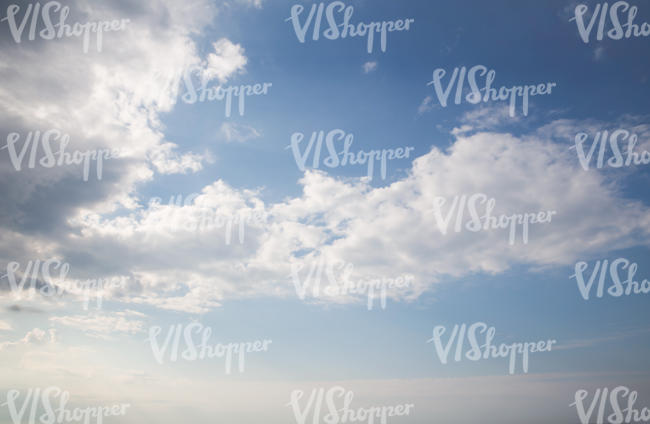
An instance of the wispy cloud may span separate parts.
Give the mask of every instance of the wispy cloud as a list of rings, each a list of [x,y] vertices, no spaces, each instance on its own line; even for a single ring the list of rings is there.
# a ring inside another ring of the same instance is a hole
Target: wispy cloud
[[[367,74],[376,70],[378,66],[378,62],[374,61],[368,61],[362,66],[364,73]]]
[[[482,105],[463,114],[460,119],[461,127],[453,128],[452,133],[457,135],[466,133],[471,131],[488,130],[494,130],[506,124],[511,125],[521,121],[521,116],[510,117],[509,113],[509,109],[507,105]]]
[[[50,329],[46,331],[39,328],[34,328],[27,333],[23,338],[17,341],[13,342],[4,342],[0,343],[0,351],[13,347],[24,345],[39,344],[52,343],[56,342],[56,334],[57,334],[55,329]]]
[[[219,128],[218,135],[228,142],[245,142],[260,137],[261,133],[252,126],[230,122],[223,122]]]
[[[594,49],[593,54],[594,61],[602,61],[605,57],[605,49],[603,46],[599,46]]]
[[[647,335],[650,331],[650,328],[645,328],[639,329],[617,331],[616,333],[605,336],[585,339],[581,339],[573,340],[558,344],[553,350],[567,350],[589,348],[608,343],[615,342],[628,338]]]
[[[134,334],[143,331],[144,322],[138,318],[144,317],[142,313],[128,310],[106,314],[64,316],[50,317],[50,323],[56,324],[76,329],[83,332],[92,337],[108,339],[118,334]]]
[[[426,96],[422,101],[419,107],[418,108],[418,113],[421,115],[433,109],[435,105],[433,102],[433,97],[431,96]]]

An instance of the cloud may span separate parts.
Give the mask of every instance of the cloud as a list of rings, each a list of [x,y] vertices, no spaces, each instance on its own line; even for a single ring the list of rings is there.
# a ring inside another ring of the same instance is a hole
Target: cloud
[[[7,64],[0,68],[0,76],[5,83],[0,89],[0,132],[7,134],[15,132],[21,136],[17,148],[22,148],[29,133],[54,129],[70,136],[66,151],[97,149],[119,149],[122,153],[119,158],[106,160],[103,165],[103,180],[82,181],[82,165],[14,170],[7,149],[0,150],[0,189],[7,200],[0,205],[0,225],[7,238],[14,238],[17,252],[23,243],[48,250],[49,241],[70,230],[68,219],[88,210],[107,212],[121,206],[134,206],[137,186],[152,179],[155,171],[167,174],[200,171],[204,155],[185,151],[172,141],[165,139],[160,114],[171,110],[177,101],[174,87],[150,77],[157,72],[163,75],[176,75],[202,63],[192,37],[213,20],[216,10],[211,1],[194,0],[180,8],[174,1],[157,1],[153,4],[128,5],[120,3],[90,7],[82,1],[68,3],[73,14],[83,10],[83,19],[92,20],[129,17],[130,23],[125,30],[105,34],[102,52],[83,53],[81,41],[74,37],[49,41],[37,40],[18,44],[9,42],[2,45]],[[222,38],[217,44],[226,58],[208,58],[208,71],[225,79],[229,69],[240,70],[240,66],[228,67],[228,60],[232,58],[240,63],[242,59],[229,55],[231,43]],[[39,66],[32,66],[37,54]],[[36,205],[48,204],[47,209]]]
[[[365,63],[364,62],[363,69],[364,73],[367,74],[376,70],[378,65],[379,64],[375,61],[369,61]]]
[[[63,316],[50,317],[50,322],[79,330],[92,337],[108,339],[117,333],[128,334],[134,334],[143,331],[144,321],[137,319],[131,317],[143,317],[143,313],[128,311],[115,312],[110,315],[106,314],[85,315]]]
[[[600,46],[599,46],[594,49],[594,61],[602,61],[605,57],[605,51],[604,47]]]
[[[244,142],[252,139],[259,138],[261,135],[259,131],[252,127],[244,124],[239,124],[231,122],[225,122],[221,124],[218,132],[219,136],[224,138],[227,142]]]
[[[433,97],[429,96],[426,96],[418,108],[418,112],[420,115],[425,113],[433,109],[435,105],[433,103]]]
[[[613,131],[620,129],[626,130],[637,135],[638,139],[637,151],[650,150],[650,124],[647,123],[650,116],[644,115],[632,115],[626,114],[612,121],[607,122],[594,119],[577,120],[567,119],[558,119],[544,125],[536,130],[536,134],[540,137],[551,139],[557,142],[573,146],[576,135],[581,132],[594,136],[598,132],[609,131],[610,135]],[[621,169],[622,172],[633,172],[635,167],[631,167],[626,170]],[[623,149],[624,154],[627,149]]]
[[[165,143],[151,150],[150,157],[152,163],[161,174],[184,174],[190,172],[196,172],[202,169],[202,162],[207,156],[191,153],[180,155],[173,150],[177,146],[172,143]]]
[[[482,105],[465,112],[459,120],[462,126],[453,129],[451,134],[460,135],[471,131],[488,130],[493,130],[499,128],[505,124],[511,125],[520,121],[522,116],[511,117],[509,114],[509,109],[507,105],[497,105],[491,106]]]
[[[35,328],[29,331],[23,338],[15,342],[4,342],[0,343],[0,352],[8,348],[24,345],[40,345],[48,343],[56,343],[56,329],[50,329],[46,331],[39,328]]]
[[[479,107],[465,113],[452,133],[456,140],[448,150],[433,148],[413,161],[407,175],[384,187],[373,187],[364,179],[339,179],[318,171],[306,171],[300,180],[302,194],[268,204],[259,190],[237,189],[218,179],[202,187],[197,202],[187,205],[139,205],[137,189],[160,174],[197,173],[209,155],[183,150],[180,144],[166,138],[160,116],[174,108],[177,95],[172,84],[149,77],[154,73],[173,76],[198,66],[206,79],[223,82],[245,71],[247,60],[243,46],[222,37],[212,45],[214,51],[201,59],[194,37],[211,22],[217,12],[211,1],[192,1],[189,7],[170,0],[139,4],[127,13],[117,5],[88,10],[89,19],[128,15],[132,22],[127,31],[107,33],[102,54],[83,55],[78,38],[7,46],[5,66],[0,69],[4,84],[0,88],[0,130],[25,135],[38,129],[56,128],[70,134],[71,148],[120,148],[125,156],[105,164],[103,181],[80,181],[81,167],[14,170],[5,152],[0,157],[0,188],[5,196],[0,208],[0,260],[26,262],[38,251],[38,257],[83,258],[84,272],[91,275],[126,275],[132,277],[119,295],[120,302],[202,314],[230,299],[265,296],[296,296],[291,276],[292,266],[308,266],[320,258],[354,265],[354,279],[371,279],[413,273],[416,283],[406,292],[392,294],[396,299],[411,300],[439,284],[475,273],[501,273],[515,266],[563,265],[602,251],[646,244],[649,227],[647,208],[641,203],[624,198],[614,181],[599,173],[583,173],[572,151],[554,141],[560,132],[570,134],[582,123],[557,121],[519,138],[502,132],[500,125],[521,119],[508,117],[507,107]],[[435,196],[451,197],[470,193],[484,193],[497,200],[496,213],[517,213],[544,210],[557,210],[552,223],[542,228],[533,226],[526,246],[510,246],[504,231],[440,233],[431,210]],[[117,315],[80,316],[67,314],[51,322],[80,329],[87,325],[100,335],[113,326],[128,334],[138,329],[138,320]],[[228,141],[246,141],[260,136],[259,130],[243,124],[223,123],[218,132]],[[170,219],[191,224],[218,216],[227,219],[208,228],[170,228]],[[235,217],[258,213],[269,217],[265,222],[238,224]],[[427,96],[417,110],[421,114],[436,107],[433,97]],[[350,296],[330,299],[342,303],[350,301]],[[78,9],[86,2],[73,3],[70,9]],[[39,67],[31,66],[38,53]]]
[[[644,337],[650,332],[650,328],[638,328],[636,329],[631,329],[623,331],[617,331],[616,333],[588,339],[571,340],[560,344],[556,347],[552,350],[563,350],[587,348],[609,343],[615,342],[619,343],[623,339],[629,338]]]
[[[23,312],[36,313],[41,313],[45,312],[41,309],[36,308],[32,307],[27,307],[14,304],[6,307],[6,310],[10,312],[19,313]]]
[[[466,124],[465,124],[460,127],[456,127],[452,129],[451,134],[456,136],[465,134],[473,130],[473,126]]]
[[[408,175],[385,187],[372,188],[365,179],[340,180],[321,171],[307,171],[300,181],[303,194],[267,205],[257,191],[234,189],[221,180],[205,187],[191,205],[148,204],[132,215],[106,216],[94,214],[75,222],[82,237],[61,238],[61,246],[69,255],[84,252],[100,264],[110,260],[111,271],[118,275],[133,275],[134,283],[121,296],[119,301],[201,314],[220,305],[226,299],[266,296],[297,296],[291,276],[292,267],[303,266],[304,271],[322,257],[333,263],[353,263],[353,279],[393,278],[404,274],[414,274],[414,284],[407,291],[392,294],[394,299],[412,300],[441,282],[453,281],[473,273],[499,274],[515,266],[562,266],[611,250],[647,244],[650,222],[647,208],[640,202],[627,199],[605,174],[582,171],[573,152],[552,140],[550,125],[521,137],[485,131],[471,135],[457,134],[455,143],[445,151],[435,148],[414,160]],[[435,196],[450,197],[482,192],[496,200],[494,215],[544,211],[557,211],[550,224],[531,225],[528,244],[521,244],[519,232],[517,244],[509,245],[507,230],[449,232],[443,236],[431,211]],[[221,218],[244,215],[266,215],[265,221],[241,225]],[[219,215],[222,223],[197,230],[197,222]],[[582,123],[553,123],[571,134]],[[341,296],[327,301],[347,303],[351,296]],[[363,296],[352,298],[364,303]]]
[[[216,78],[221,83],[227,81],[232,75],[243,72],[247,63],[247,59],[244,54],[244,50],[241,45],[232,43],[229,39],[223,38],[212,44],[215,52],[209,54],[207,58],[207,64],[203,71],[203,77],[205,81],[210,81]]]
[[[260,9],[262,8],[263,0],[237,0],[237,2],[246,6],[250,7],[254,7]]]

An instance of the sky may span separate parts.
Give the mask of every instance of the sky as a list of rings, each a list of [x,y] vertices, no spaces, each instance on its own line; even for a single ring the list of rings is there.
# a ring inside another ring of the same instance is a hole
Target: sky
[[[194,422],[336,423],[325,401],[318,413],[319,390],[344,409],[344,393],[352,393],[351,409],[413,404],[408,414],[386,417],[389,423],[593,423],[598,413],[583,417],[597,389],[638,391],[637,408],[650,407],[650,336],[648,292],[617,296],[612,281],[630,276],[641,285],[650,277],[650,228],[649,163],[621,162],[634,135],[638,157],[650,149],[648,28],[650,6],[643,1],[615,2],[622,24],[634,6],[641,35],[617,38],[610,15],[603,14],[604,36],[598,40],[599,14],[585,43],[586,29],[599,2],[427,1],[357,0],[314,2],[273,0],[105,1],[40,2],[56,23],[65,6],[67,24],[118,21],[100,35],[89,30],[87,49],[82,36],[47,37],[46,19],[24,18],[30,1],[0,3],[0,299],[0,423],[45,422],[16,412],[35,389],[56,388],[70,394],[69,409],[129,404],[124,413],[103,418],[106,424]],[[524,371],[520,354],[511,373],[508,356],[471,361],[451,336],[477,323],[496,329],[493,344],[553,341],[549,350],[531,353]],[[471,203],[482,215],[490,198],[496,215],[528,214],[546,222],[513,225],[516,230],[468,227]],[[543,85],[545,94],[529,96],[527,112],[521,98],[473,102],[468,72],[476,76],[477,90],[485,97],[487,75],[493,75],[492,89]],[[327,17],[341,25],[346,12],[352,25],[388,22],[402,31],[386,31],[385,50],[378,31],[369,52],[368,36],[335,37]],[[183,356],[187,338],[199,341],[202,333],[217,357]],[[58,151],[87,152],[87,173],[81,160],[47,160],[47,148]],[[202,101],[190,94],[203,85],[208,88]],[[331,289],[348,281],[359,290]],[[574,404],[581,390],[588,391],[584,404]],[[385,286],[369,295],[368,281]],[[248,342],[248,351],[240,354],[233,346]],[[615,406],[605,401],[605,423]],[[449,81],[464,75],[461,89]],[[467,204],[463,222],[457,210]]]

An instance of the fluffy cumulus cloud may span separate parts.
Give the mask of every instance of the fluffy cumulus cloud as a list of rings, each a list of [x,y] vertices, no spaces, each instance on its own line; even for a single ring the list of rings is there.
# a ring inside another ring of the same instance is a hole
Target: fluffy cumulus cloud
[[[497,131],[507,111],[479,108],[466,115],[452,133],[456,141],[446,150],[434,148],[414,160],[406,176],[384,187],[372,187],[366,179],[343,180],[318,171],[307,171],[300,180],[302,194],[274,203],[265,203],[263,191],[237,189],[218,179],[179,202],[152,201],[142,204],[137,188],[157,175],[198,172],[210,155],[185,150],[178,140],[167,140],[160,116],[174,108],[178,100],[178,75],[198,69],[203,78],[221,83],[245,71],[247,60],[243,46],[222,37],[203,58],[192,37],[212,21],[218,11],[210,1],[177,2],[160,0],[128,6],[70,7],[85,12],[80,21],[130,17],[126,30],[106,33],[102,52],[83,52],[80,40],[28,41],[4,45],[7,59],[0,68],[0,128],[5,135],[16,131],[24,141],[30,132],[54,128],[71,137],[68,149],[119,149],[120,158],[105,161],[103,179],[83,182],[81,166],[25,169],[17,174],[7,154],[0,159],[0,179],[5,197],[0,207],[0,260],[25,262],[36,257],[53,257],[83,265],[83,270],[72,269],[70,279],[122,276],[127,283],[104,294],[106,300],[120,301],[131,309],[139,305],[202,314],[230,299],[258,296],[297,296],[294,283],[305,284],[314,265],[325,261],[340,276],[344,268],[352,282],[412,275],[412,284],[405,290],[390,292],[395,299],[413,300],[439,283],[475,273],[500,273],[516,265],[530,266],[563,265],[603,251],[647,243],[650,220],[645,205],[624,198],[615,180],[599,172],[584,172],[566,143],[557,143],[559,137],[572,137],[579,129],[596,129],[600,123],[557,121],[519,137]],[[514,244],[508,244],[508,230],[441,232],[432,206],[440,196],[451,206],[454,197],[482,193],[495,200],[494,215],[555,210],[551,223],[530,225],[527,244],[522,244],[520,231]],[[141,319],[130,316],[79,316],[68,314],[53,319],[52,323],[71,328],[91,328],[98,337],[110,329],[130,335],[141,330]],[[218,135],[228,141],[247,141],[260,135],[256,128],[233,123],[221,125]],[[421,114],[432,108],[435,102],[427,97],[420,107]],[[649,131],[631,117],[625,117],[639,133]],[[350,302],[350,296],[331,295],[327,301]],[[48,70],[31,66],[35,54]],[[376,66],[370,61],[364,68],[369,72]]]
[[[223,38],[212,44],[215,52],[209,54],[207,58],[207,65],[203,72],[203,76],[207,82],[216,78],[220,82],[224,82],[233,74],[243,71],[247,62],[247,58],[244,54],[244,50],[241,45],[232,43],[230,40]]]
[[[39,166],[29,167],[27,153],[21,161],[12,157],[8,143],[3,143],[0,158],[0,183],[4,198],[0,210],[0,259],[3,264],[16,260],[23,264],[35,258],[54,257],[61,247],[60,238],[79,237],[77,222],[89,219],[97,214],[137,207],[137,186],[161,174],[190,173],[202,170],[204,161],[210,160],[210,154],[191,152],[165,137],[159,115],[172,109],[178,101],[178,77],[197,68],[222,81],[243,70],[247,60],[241,47],[224,38],[214,43],[214,51],[202,60],[192,39],[219,13],[212,1],[193,0],[182,5],[172,1],[159,0],[145,4],[121,2],[91,6],[82,1],[69,3],[71,14],[67,20],[80,22],[129,18],[123,30],[104,33],[102,52],[95,51],[94,43],[84,54],[82,41],[74,37],[45,41],[40,39],[28,40],[25,34],[20,44],[13,41],[8,25],[1,26],[5,60],[0,68],[0,74],[4,82],[0,90],[0,132],[6,136],[15,132],[19,138],[13,147],[17,156],[32,148],[27,143],[46,131],[55,130],[51,145],[64,138],[70,139],[65,152],[96,150],[115,151],[117,158],[104,159],[102,180],[95,177],[92,163],[88,181],[83,181],[83,164],[49,168]],[[6,279],[2,281],[2,290],[7,289]],[[33,66],[36,56],[40,65]]]
[[[74,222],[74,230],[53,249],[74,256],[84,253],[91,263],[108,263],[111,274],[132,276],[124,286],[110,296],[127,304],[144,304],[199,314],[221,305],[224,300],[252,296],[296,296],[295,275],[301,285],[308,283],[310,269],[321,261],[331,264],[339,277],[345,265],[350,264],[350,280],[357,281],[413,275],[413,282],[406,290],[390,292],[391,297],[411,300],[440,282],[449,281],[474,273],[499,273],[521,264],[531,267],[568,264],[605,251],[647,243],[650,221],[645,205],[624,198],[614,180],[599,172],[585,172],[579,165],[574,152],[549,138],[569,124],[574,132],[582,123],[557,121],[529,135],[518,138],[508,134],[485,132],[458,136],[452,146],[444,151],[437,148],[415,159],[407,176],[385,187],[374,188],[364,179],[342,180],[318,171],[307,171],[301,180],[302,195],[266,205],[261,192],[236,189],[219,180],[197,193],[167,201],[152,201],[129,214],[114,216],[92,213]],[[436,197],[449,199],[442,212],[446,214],[455,196],[482,193],[495,200],[493,216],[556,211],[550,223],[529,225],[528,243],[522,243],[522,227],[518,226],[513,245],[509,243],[509,229],[494,229],[479,232],[450,230],[442,234],[433,208]],[[328,298],[335,302],[348,302],[348,295]]]
[[[224,38],[215,43],[215,51],[202,60],[191,37],[213,20],[217,10],[212,2],[196,0],[182,4],[161,0],[147,3],[119,3],[90,7],[82,1],[70,4],[70,22],[129,18],[124,30],[104,33],[102,53],[97,52],[92,43],[88,52],[84,54],[81,40],[74,37],[48,41],[23,39],[21,43],[14,43],[10,36],[8,25],[2,25],[5,60],[0,72],[4,83],[0,89],[0,129],[3,134],[17,133],[19,138],[15,146],[17,154],[28,147],[27,142],[38,131],[57,130],[56,136],[70,138],[64,152],[104,149],[117,152],[116,158],[104,159],[102,180],[93,177],[95,170],[92,163],[89,181],[83,181],[83,168],[81,164],[50,168],[39,167],[29,168],[27,159],[23,158],[21,173],[17,171],[6,146],[0,159],[0,179],[5,200],[0,208],[0,224],[5,231],[3,237],[30,244],[31,248],[48,245],[48,238],[30,239],[31,234],[47,234],[53,238],[69,230],[68,220],[89,211],[109,211],[118,206],[133,206],[137,185],[154,179],[156,173],[166,174],[198,172],[209,155],[187,151],[173,140],[166,139],[159,114],[172,110],[177,101],[177,76],[197,67],[222,80],[243,69],[246,61],[241,48]],[[36,55],[41,66],[32,66]],[[36,204],[48,204],[47,212]]]
[[[650,229],[646,206],[638,202],[630,201],[621,196],[615,185],[596,172],[584,172],[566,146],[554,143],[534,135],[520,139],[507,134],[480,133],[460,138],[446,152],[435,149],[415,160],[409,176],[384,188],[371,189],[362,183],[355,185],[338,181],[319,173],[309,173],[303,181],[305,188],[303,197],[278,207],[287,215],[300,220],[310,216],[322,219],[321,224],[309,226],[320,230],[318,241],[313,246],[332,256],[352,263],[365,270],[388,274],[393,270],[414,273],[425,286],[446,275],[460,277],[471,272],[501,272],[516,264],[543,265],[568,264],[580,257],[613,248],[622,248],[641,243]],[[449,199],[448,206],[455,195],[482,193],[495,199],[494,215],[542,211],[557,211],[550,224],[531,225],[528,244],[508,244],[508,231],[494,230],[475,233],[468,231],[441,233],[433,212],[434,199],[439,196]],[[325,244],[328,236],[336,241]]]

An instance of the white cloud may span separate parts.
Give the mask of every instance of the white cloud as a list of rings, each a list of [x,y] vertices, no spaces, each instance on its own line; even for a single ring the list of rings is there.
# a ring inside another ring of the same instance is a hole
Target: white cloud
[[[451,134],[456,136],[465,134],[473,130],[473,126],[466,124],[459,127],[453,128],[451,132]]]
[[[110,339],[111,336],[117,333],[130,334],[134,334],[143,331],[144,322],[137,319],[129,318],[134,316],[141,317],[143,314],[135,312],[135,316],[131,310],[124,312],[115,312],[110,315],[106,314],[63,316],[59,316],[51,317],[50,320],[53,324],[57,324],[76,329],[82,331],[88,335],[94,337]]]
[[[3,133],[17,132],[25,137],[29,131],[56,129],[71,136],[67,150],[81,149],[116,148],[122,151],[121,158],[104,161],[102,181],[82,182],[82,166],[26,169],[16,173],[5,154],[0,155],[0,187],[7,201],[0,205],[0,224],[4,231],[22,232],[25,228],[50,234],[55,240],[61,231],[69,229],[67,221],[89,211],[111,212],[119,205],[134,206],[136,186],[153,179],[155,170],[164,174],[197,172],[208,155],[188,152],[164,137],[160,114],[171,110],[176,103],[176,94],[170,81],[152,77],[158,75],[178,75],[191,68],[203,64],[192,37],[214,19],[216,7],[208,0],[194,0],[179,6],[176,2],[164,0],[135,6],[120,4],[89,5],[80,0],[67,5],[73,10],[82,9],[89,20],[112,18],[129,18],[130,22],[124,31],[105,33],[102,52],[83,53],[80,39],[76,38],[37,42],[7,43],[3,48],[7,65],[0,68],[0,77],[5,82],[0,89],[0,127]],[[223,57],[210,56],[206,62],[207,70],[220,78],[227,78],[230,72],[241,72],[241,63],[245,61],[242,48],[223,39],[214,44]],[[33,204],[36,199],[45,199],[48,204],[47,220]],[[41,237],[37,243],[48,244],[48,239]],[[39,66],[32,65],[37,54]],[[230,59],[236,61],[232,67],[228,65]]]
[[[151,150],[150,157],[151,162],[161,174],[176,174],[180,173],[184,174],[188,172],[196,172],[202,169],[202,162],[207,156],[191,153],[180,155],[173,150],[178,146],[172,143],[164,143]]]
[[[604,47],[600,46],[599,46],[594,49],[594,61],[602,61],[605,57],[605,51]]]
[[[244,54],[244,50],[241,45],[232,43],[229,39],[223,38],[212,44],[215,52],[208,55],[206,67],[203,71],[203,77],[205,81],[210,81],[217,78],[220,83],[227,81],[232,75],[243,72],[247,63],[247,59]]]
[[[364,62],[363,69],[364,73],[367,74],[376,70],[378,65],[379,64],[375,61],[369,61],[365,63]]]
[[[262,8],[263,0],[237,0],[238,3],[245,5],[249,7]]]
[[[224,138],[227,142],[244,142],[252,139],[259,138],[261,135],[259,131],[252,127],[244,124],[239,124],[231,122],[225,122],[221,124],[219,131],[219,136]]]
[[[433,97],[429,96],[426,96],[423,100],[418,108],[418,112],[419,114],[423,114],[433,109],[434,105],[432,101],[433,101]]]
[[[334,261],[353,263],[357,278],[415,274],[416,285],[404,298],[411,299],[449,276],[461,277],[473,272],[501,273],[513,266],[563,265],[594,253],[646,243],[649,221],[646,206],[624,198],[603,174],[583,172],[566,146],[548,141],[560,130],[570,135],[576,128],[576,122],[555,123],[521,138],[495,132],[467,135],[471,126],[472,131],[492,130],[504,122],[512,122],[506,107],[476,108],[464,115],[454,143],[448,151],[434,150],[414,160],[408,175],[385,187],[374,188],[364,180],[340,180],[320,172],[306,172],[300,182],[303,194],[267,206],[257,191],[234,189],[219,179],[201,190],[202,205],[137,207],[136,187],[154,178],[154,172],[167,173],[197,172],[207,155],[185,152],[164,136],[160,115],[175,106],[174,84],[152,85],[150,74],[175,75],[193,66],[203,66],[205,78],[224,81],[244,71],[247,61],[243,47],[226,39],[217,40],[206,60],[201,60],[192,37],[214,18],[216,11],[209,1],[193,1],[189,7],[170,1],[142,4],[143,10],[129,15],[132,21],[127,31],[107,33],[102,54],[84,55],[77,39],[55,40],[37,45],[26,43],[6,49],[7,63],[0,71],[4,83],[0,89],[0,126],[5,133],[54,127],[70,134],[76,147],[120,147],[128,158],[105,165],[105,179],[99,184],[69,182],[69,177],[80,170],[62,169],[52,173],[41,170],[15,175],[5,155],[0,163],[5,201],[0,205],[1,259],[16,260],[31,255],[88,257],[87,268],[103,266],[114,274],[134,277],[119,299],[124,302],[199,313],[218,307],[224,300],[252,296],[296,296],[290,277],[291,264],[308,264],[320,253]],[[532,227],[528,246],[509,246],[503,232],[440,234],[430,211],[433,197],[482,192],[497,199],[498,212],[559,211],[553,223],[542,229]],[[201,215],[206,207],[216,214],[235,216],[242,211],[269,213],[268,224],[245,226],[245,240],[238,242],[237,228],[223,226],[205,231],[171,231],[165,223],[170,213],[187,220]],[[124,316],[112,322],[101,315],[83,320],[76,316],[66,316],[54,321],[61,325],[91,326],[99,334],[112,325],[129,333],[139,328]],[[219,130],[227,140],[244,141],[260,135],[256,129],[238,124],[224,124]],[[436,106],[433,97],[425,97],[418,111],[422,114]],[[47,203],[47,220],[34,203],[35,198]],[[104,6],[102,10],[118,15],[123,12]],[[37,51],[40,67],[31,66]],[[89,20],[101,15],[90,11]]]
[[[506,105],[482,105],[474,108],[463,114],[460,119],[461,127],[453,129],[451,134],[458,135],[474,130],[492,130],[506,124],[510,125],[521,121],[521,116],[510,117],[509,112],[509,107]]]
[[[6,348],[19,346],[24,345],[31,345],[35,344],[39,345],[49,343],[56,343],[56,329],[50,329],[46,331],[39,328],[35,328],[29,331],[23,338],[15,342],[4,342],[0,343],[0,351],[5,350]]]
[[[404,299],[411,299],[432,288],[435,283],[465,276],[471,273],[499,273],[519,265],[533,267],[567,265],[599,253],[646,243],[650,227],[650,215],[643,204],[625,198],[604,174],[583,171],[566,145],[551,142],[544,136],[550,130],[546,127],[522,138],[500,133],[480,133],[469,136],[458,135],[455,143],[445,152],[435,148],[415,160],[409,175],[383,188],[372,188],[364,179],[343,181],[318,171],[307,171],[300,182],[303,187],[302,195],[266,206],[257,192],[235,189],[220,181],[204,188],[194,204],[182,206],[151,204],[132,215],[109,218],[98,216],[78,223],[83,237],[75,238],[73,246],[63,241],[70,251],[89,252],[105,261],[108,257],[119,273],[133,275],[137,283],[121,297],[120,301],[198,313],[217,307],[226,299],[253,296],[296,296],[290,276],[292,264],[308,265],[319,256],[354,264],[354,279],[388,278],[409,273],[415,276],[413,289],[394,296]],[[441,234],[431,211],[434,196],[451,196],[481,192],[496,199],[495,215],[553,210],[557,212],[550,224],[530,226],[529,244],[509,245],[507,231],[465,232]],[[269,214],[268,224],[246,225],[243,243],[238,242],[236,225],[230,229],[231,241],[226,243],[226,226],[204,231],[169,229],[170,215],[183,222],[196,222],[205,208],[224,217],[255,212]]]

